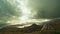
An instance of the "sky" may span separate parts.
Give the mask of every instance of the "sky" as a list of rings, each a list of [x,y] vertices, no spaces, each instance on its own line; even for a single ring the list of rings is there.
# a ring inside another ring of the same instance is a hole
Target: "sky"
[[[60,18],[60,0],[0,0],[0,23],[1,25],[5,25],[10,23],[15,24],[13,23],[22,22],[23,23],[27,21],[30,22],[35,21],[39,22],[40,21],[36,19],[49,19]],[[21,24],[22,23],[20,23],[20,24]]]
[[[35,10],[37,14],[34,16],[37,18],[49,18],[47,19],[59,18],[60,16],[60,6],[59,2],[60,4],[60,0],[29,0],[29,4],[28,5],[31,9],[32,7],[34,11]]]

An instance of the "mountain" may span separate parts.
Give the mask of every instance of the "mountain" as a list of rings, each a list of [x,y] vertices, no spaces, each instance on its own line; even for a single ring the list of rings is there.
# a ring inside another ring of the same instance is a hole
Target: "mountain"
[[[32,33],[37,33],[35,32],[40,33],[53,33],[60,32],[60,19],[52,19],[51,21],[45,22],[41,25],[32,24],[32,25],[28,27],[20,28],[14,27],[17,26],[21,26],[19,25],[14,25],[8,26],[4,28],[0,29],[0,32],[19,32]]]
[[[20,25],[12,25],[4,28],[0,30],[0,31],[4,32],[5,31],[15,31],[26,32],[31,32],[40,31],[42,27],[42,26],[34,24],[30,25],[32,26],[21,28],[19,28],[15,27]]]

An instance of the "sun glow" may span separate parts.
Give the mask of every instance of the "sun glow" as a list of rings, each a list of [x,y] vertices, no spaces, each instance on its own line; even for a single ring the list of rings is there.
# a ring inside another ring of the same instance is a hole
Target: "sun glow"
[[[28,6],[28,0],[21,0],[19,3],[21,4],[18,6],[22,6],[20,7],[22,15],[23,16],[19,17],[20,22],[25,22],[30,19],[29,17],[31,13],[31,11],[28,7],[27,4]]]
[[[22,24],[28,22],[32,22],[30,23],[35,22],[41,22],[45,21],[43,18],[43,20],[31,19],[28,17],[33,16],[31,10],[32,9],[28,7],[28,0],[18,0],[19,4],[18,6],[20,10],[21,8],[22,17],[21,15],[18,19],[20,20],[17,20],[21,23],[18,24]],[[46,21],[48,21],[47,19]],[[33,12],[33,14],[34,14],[34,13]]]

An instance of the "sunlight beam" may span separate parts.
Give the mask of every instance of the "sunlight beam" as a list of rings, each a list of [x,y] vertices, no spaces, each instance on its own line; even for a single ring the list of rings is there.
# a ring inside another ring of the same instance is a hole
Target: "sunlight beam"
[[[22,15],[23,16],[19,17],[20,22],[24,22],[30,19],[29,17],[31,13],[31,11],[28,7],[27,4],[28,6],[28,0],[21,0],[20,2],[20,6],[22,7],[20,7]]]

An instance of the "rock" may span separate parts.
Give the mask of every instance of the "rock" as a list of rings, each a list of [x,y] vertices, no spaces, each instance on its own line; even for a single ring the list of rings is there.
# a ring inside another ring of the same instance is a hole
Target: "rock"
[[[60,19],[52,19],[52,20],[47,22],[43,24],[43,26],[41,30],[60,30],[60,26],[59,28],[60,24]]]

